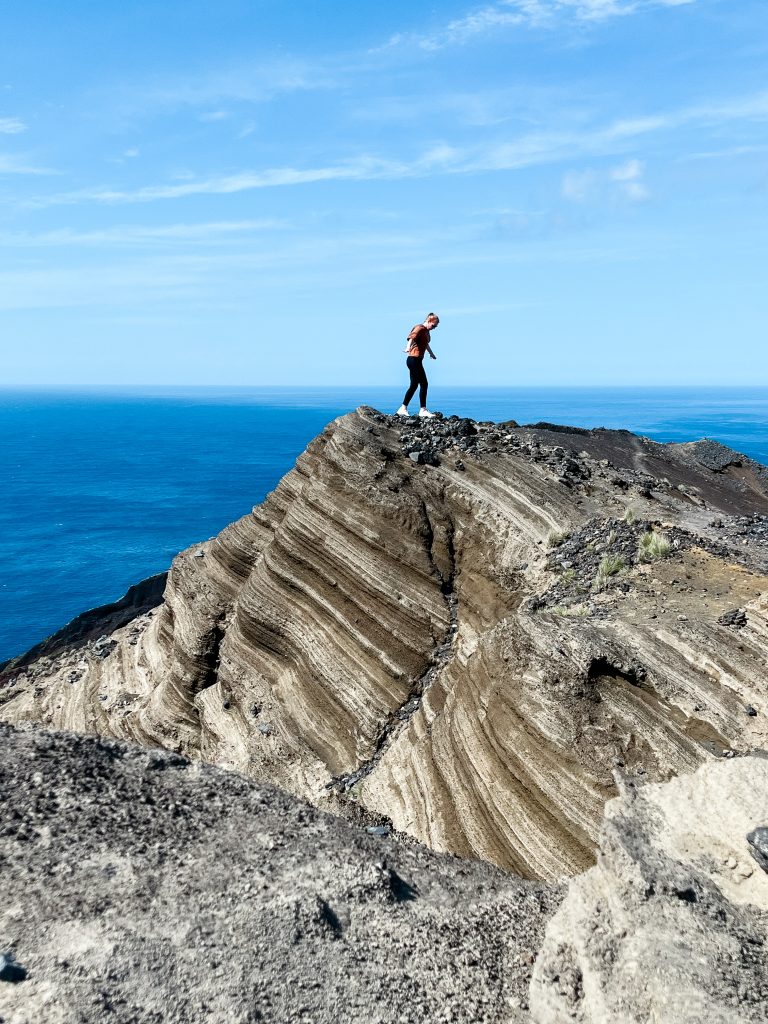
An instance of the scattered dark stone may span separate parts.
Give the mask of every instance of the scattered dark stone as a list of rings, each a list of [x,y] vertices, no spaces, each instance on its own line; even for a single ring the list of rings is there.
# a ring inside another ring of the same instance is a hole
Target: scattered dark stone
[[[126,691],[121,691],[116,697],[112,705],[112,709],[118,709],[128,707],[132,705],[138,697],[138,694]]]
[[[465,469],[465,465],[461,459],[457,459],[455,463],[455,468],[460,471],[464,471]]]
[[[587,670],[587,678],[590,682],[600,678],[620,677],[632,685],[639,686],[647,677],[647,668],[639,662],[635,661],[621,662],[617,663],[606,657],[602,657],[592,658]]]
[[[695,890],[691,886],[674,890],[674,894],[678,899],[691,904],[698,902],[698,895]]]
[[[93,645],[93,652],[95,656],[101,659],[108,657],[117,645],[117,642],[105,635],[98,638]]]
[[[755,717],[758,713],[756,709],[751,705],[746,705],[744,710],[747,715],[751,717]]]
[[[476,435],[478,432],[476,427],[472,420],[467,418],[463,418],[458,421],[453,432],[455,436],[462,436],[466,437]]]
[[[7,982],[15,984],[24,981],[27,977],[27,971],[23,966],[17,963],[11,953],[0,954],[0,981]]]
[[[749,845],[749,851],[752,857],[764,871],[768,872],[768,827],[760,826],[748,834],[746,838]]]
[[[713,472],[721,472],[730,466],[742,467],[744,456],[737,452],[715,441],[708,439],[703,439],[691,444],[690,448],[693,452],[695,460],[701,465]]]
[[[744,609],[738,608],[723,613],[718,619],[718,623],[728,626],[733,626],[739,628],[743,627],[747,625],[747,617]]]
[[[572,427],[555,424],[544,421],[524,425],[529,429],[535,429],[548,431],[581,435],[589,437],[590,431],[584,428]]]

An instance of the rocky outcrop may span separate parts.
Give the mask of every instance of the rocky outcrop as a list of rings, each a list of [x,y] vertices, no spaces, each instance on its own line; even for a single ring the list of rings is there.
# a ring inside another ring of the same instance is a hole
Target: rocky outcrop
[[[524,876],[551,879],[579,872],[593,864],[604,803],[616,793],[612,770],[656,781],[766,743],[768,699],[768,486],[765,469],[716,444],[662,445],[622,432],[450,421],[403,421],[363,408],[328,425],[265,502],[214,538],[179,554],[170,569],[163,604],[103,629],[91,621],[87,637],[8,664],[0,677],[0,717],[156,745],[266,779],[335,811],[362,807],[438,850],[487,859]]]
[[[117,742],[4,727],[0,727],[0,861],[4,886],[0,915],[0,1017],[8,1024],[136,1024],[172,1024],[240,1022],[338,1024],[526,1021],[527,989],[544,924],[561,897],[548,887],[514,879],[485,864],[465,862],[370,836],[267,785],[165,752],[144,750]]]
[[[608,803],[597,866],[571,882],[566,900],[548,926],[544,944],[536,964],[531,991],[531,1014],[541,1024],[644,1024],[652,1020],[664,1024],[758,1024],[768,1019],[768,863],[760,848],[760,833],[768,834],[768,759],[746,756],[730,762],[707,765],[696,774],[661,785],[623,784],[621,797]]]

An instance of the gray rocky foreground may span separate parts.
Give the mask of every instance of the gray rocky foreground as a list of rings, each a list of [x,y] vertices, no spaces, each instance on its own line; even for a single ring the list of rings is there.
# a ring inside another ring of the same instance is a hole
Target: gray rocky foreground
[[[4,886],[0,918],[0,951],[24,976],[0,982],[0,1019],[6,1024],[225,1024],[305,1022],[488,1022],[524,1020],[530,974],[545,922],[561,897],[554,888],[521,881],[486,864],[435,854],[419,845],[408,849],[316,810],[276,788],[175,755],[93,738],[0,726],[0,869]]]
[[[487,865],[371,836],[270,786],[174,755],[95,738],[1,726],[0,747],[2,911],[0,915],[0,1018],[4,1024],[255,1022],[387,1022],[509,1022],[513,1024],[700,1024],[756,1024],[768,1018],[768,878],[763,851],[768,819],[768,759],[752,756],[709,764],[695,774],[660,785],[623,782],[621,796],[608,804],[598,865],[562,888],[523,881]]]

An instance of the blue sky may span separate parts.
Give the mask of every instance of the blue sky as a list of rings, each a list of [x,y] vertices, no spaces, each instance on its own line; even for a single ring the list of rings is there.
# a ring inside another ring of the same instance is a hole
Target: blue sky
[[[430,379],[447,384],[766,384],[768,173],[768,4],[761,0],[498,0],[486,4],[269,0],[39,3],[5,5],[0,38],[0,324],[5,384],[388,384],[403,380],[403,336],[431,309],[441,314]]]

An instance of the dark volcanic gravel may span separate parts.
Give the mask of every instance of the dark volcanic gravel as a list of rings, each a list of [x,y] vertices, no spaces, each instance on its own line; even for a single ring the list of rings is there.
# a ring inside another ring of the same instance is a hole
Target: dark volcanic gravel
[[[215,1022],[334,1022],[524,1022],[529,976],[545,922],[560,897],[551,887],[519,881],[485,864],[437,855],[421,847],[402,848],[390,838],[370,836],[271,787],[165,752],[144,750],[115,742],[1,725],[0,784],[4,796],[0,821],[0,863],[3,881],[1,953],[27,975],[0,982],[0,1019],[17,1024],[163,1024]]]
[[[644,560],[641,548],[641,537],[655,531],[667,540],[670,546],[667,558],[679,558],[680,553],[694,545],[705,546],[707,542],[678,528],[662,528],[657,524],[641,520],[630,523],[619,518],[591,519],[582,527],[560,538],[554,538],[553,547],[548,557],[547,568],[561,575],[556,583],[543,594],[533,599],[535,608],[569,605],[582,600],[593,591],[601,564],[607,559],[615,561],[619,566],[615,574],[603,579],[603,589],[619,589],[628,591],[631,585],[624,573]]]

